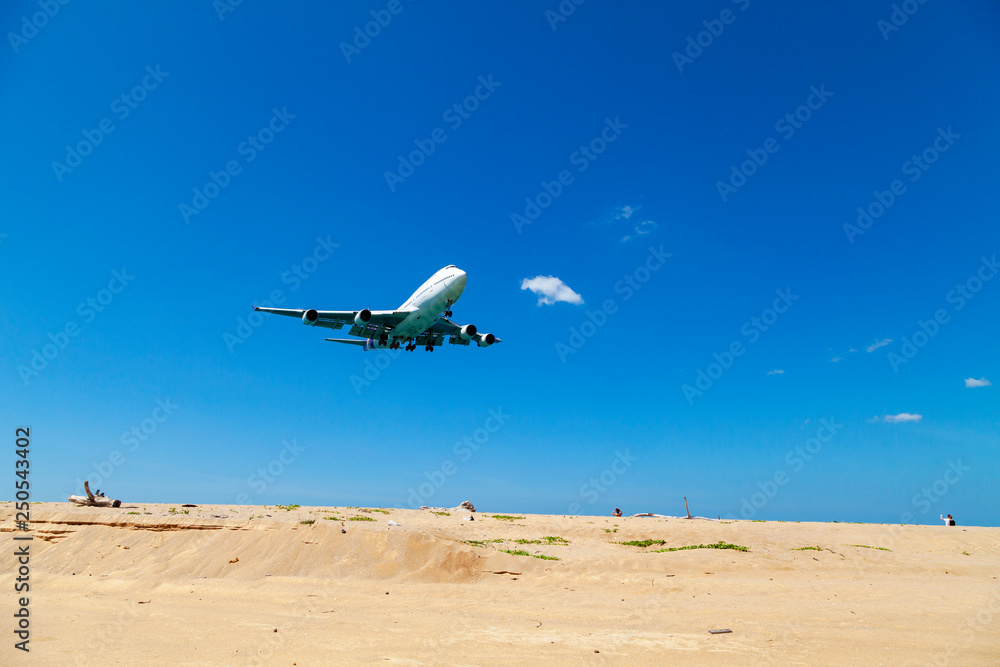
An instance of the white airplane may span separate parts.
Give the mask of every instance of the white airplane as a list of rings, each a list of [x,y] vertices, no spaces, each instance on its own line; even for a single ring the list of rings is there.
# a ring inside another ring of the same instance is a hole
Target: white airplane
[[[257,311],[300,318],[304,325],[340,329],[346,324],[352,324],[349,334],[364,340],[327,338],[328,341],[362,346],[365,351],[377,349],[398,349],[404,341],[406,351],[414,351],[418,345],[423,345],[425,350],[431,351],[448,337],[451,344],[467,345],[474,340],[482,348],[502,341],[491,333],[479,333],[474,324],[459,325],[446,318],[453,316],[451,309],[463,293],[467,280],[467,274],[452,264],[435,273],[422,285],[396,310],[374,311],[367,309],[356,311],[330,311],[286,309],[252,306]]]

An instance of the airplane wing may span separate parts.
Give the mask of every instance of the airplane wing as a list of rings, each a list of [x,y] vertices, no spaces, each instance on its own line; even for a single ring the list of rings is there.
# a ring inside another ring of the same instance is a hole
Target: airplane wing
[[[417,339],[418,344],[425,345],[431,342],[435,345],[439,345],[443,343],[443,338],[449,335],[451,344],[465,345],[469,345],[470,341],[462,339],[460,335],[461,326],[442,316]],[[495,338],[494,343],[502,342],[501,338]]]
[[[351,326],[350,334],[367,338],[376,338],[383,333],[387,333],[408,315],[409,311],[369,311],[371,315],[369,321],[360,326],[355,324],[355,318],[360,311],[334,311],[273,308],[252,306],[256,311],[298,318],[308,325],[336,329],[340,329],[347,325]]]

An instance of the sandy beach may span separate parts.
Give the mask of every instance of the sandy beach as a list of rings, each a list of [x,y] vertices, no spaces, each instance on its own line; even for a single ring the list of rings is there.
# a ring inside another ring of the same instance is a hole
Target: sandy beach
[[[13,504],[0,504],[0,527],[7,543],[0,580],[7,623],[0,664],[76,665],[571,664],[714,664],[975,665],[1000,663],[1000,528],[518,515],[495,511],[433,513],[426,510],[210,505],[127,504],[114,509],[76,507],[67,503],[33,503],[30,551],[30,655],[14,649],[15,570]],[[723,543],[737,548],[670,549]],[[649,546],[620,544],[653,539]]]

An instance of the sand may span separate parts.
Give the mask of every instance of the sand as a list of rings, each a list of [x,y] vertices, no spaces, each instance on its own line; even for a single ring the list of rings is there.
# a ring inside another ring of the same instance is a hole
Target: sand
[[[32,504],[30,655],[14,649],[13,504],[0,504],[0,528],[5,544],[0,569],[3,611],[0,664],[78,665],[278,665],[391,664],[412,665],[621,664],[1000,665],[1000,528],[773,522],[528,515],[511,521],[454,511],[448,516],[417,510],[336,508],[211,505],[185,509],[178,505],[126,504],[119,509],[83,508],[63,503]],[[722,542],[746,546],[750,550],[700,549],[653,553],[658,548]],[[516,544],[547,536],[563,537],[569,544]],[[642,548],[617,543],[645,539],[665,540],[665,544]],[[516,548],[558,560],[503,553]]]

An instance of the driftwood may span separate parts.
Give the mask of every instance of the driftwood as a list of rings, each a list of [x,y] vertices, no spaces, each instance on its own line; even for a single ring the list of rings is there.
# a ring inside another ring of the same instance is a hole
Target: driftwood
[[[84,486],[87,496],[70,495],[68,499],[69,501],[79,505],[103,507],[112,507],[116,508],[121,506],[121,501],[112,499],[102,495],[95,496],[89,488],[89,481],[85,481]]]

